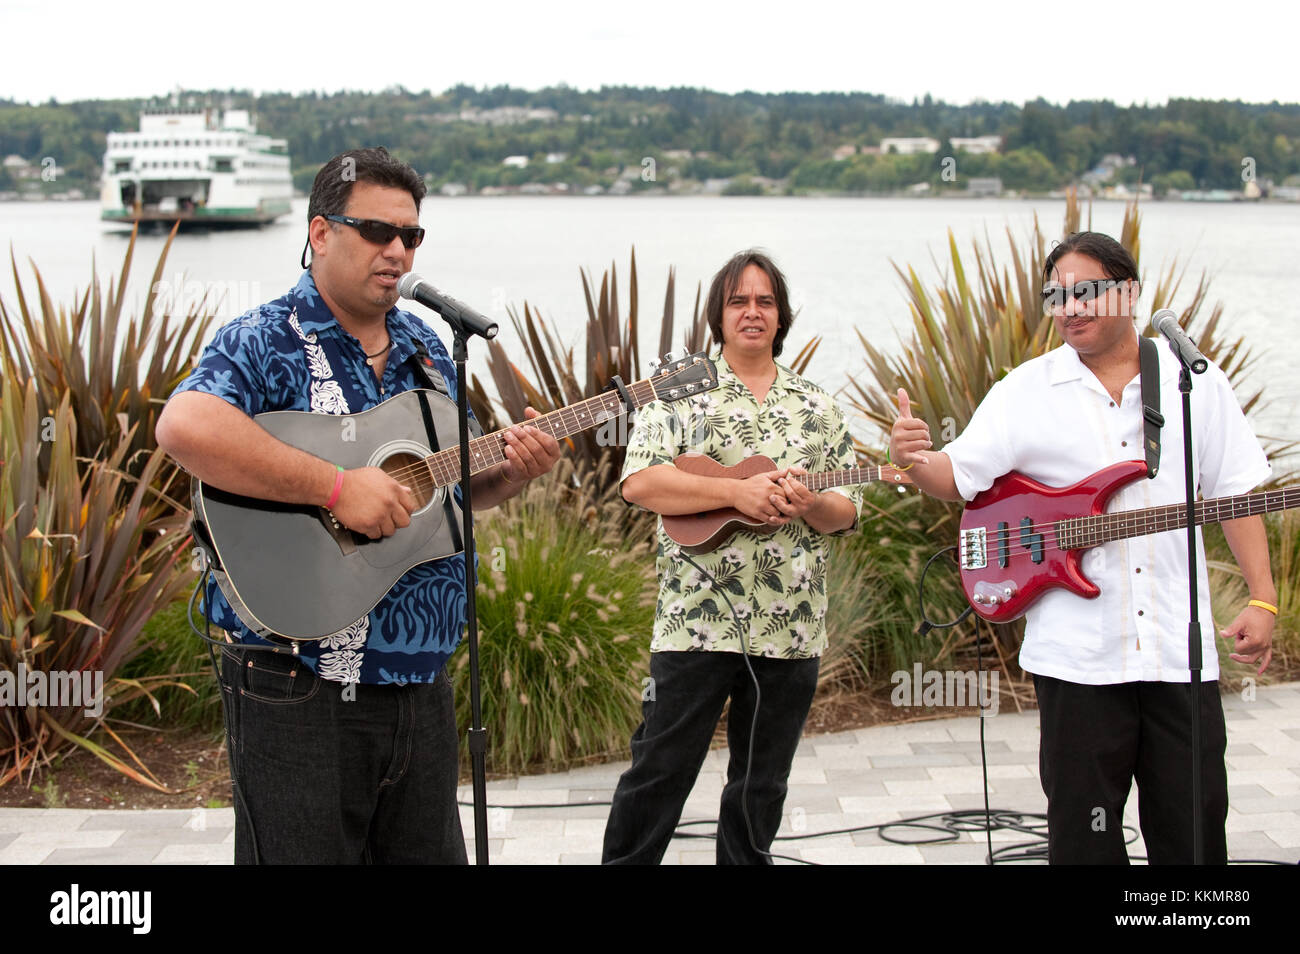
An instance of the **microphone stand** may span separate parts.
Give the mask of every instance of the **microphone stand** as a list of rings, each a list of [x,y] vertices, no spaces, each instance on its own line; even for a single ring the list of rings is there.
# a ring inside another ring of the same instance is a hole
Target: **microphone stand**
[[[475,566],[468,419],[467,366],[467,339],[472,332],[454,315],[445,312],[441,314],[454,330],[453,358],[457,375],[457,399],[460,454],[465,578],[467,639],[469,651],[471,723],[466,736],[471,759],[476,865],[489,865],[485,758],[487,747],[487,734],[482,722],[478,632],[476,611]]]
[[[1192,452],[1191,404],[1192,369],[1177,348],[1170,345],[1180,364],[1179,390],[1181,394],[1183,423],[1183,446],[1187,516],[1188,580],[1190,609],[1188,639],[1192,777],[1191,784],[1193,865],[1203,865],[1202,779],[1200,700],[1201,675],[1203,659],[1199,613],[1195,505],[1195,479]]]

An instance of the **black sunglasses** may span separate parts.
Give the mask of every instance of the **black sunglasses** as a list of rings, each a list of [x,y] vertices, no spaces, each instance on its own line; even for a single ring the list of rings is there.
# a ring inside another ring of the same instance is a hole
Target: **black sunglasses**
[[[362,238],[369,242],[380,245],[387,245],[397,236],[401,237],[402,244],[408,249],[414,249],[419,247],[425,235],[425,230],[420,227],[402,227],[378,220],[361,219],[340,215],[325,215],[324,218],[328,221],[349,225],[357,229]]]
[[[1047,285],[1042,288],[1042,300],[1045,308],[1065,307],[1068,295],[1080,302],[1087,302],[1126,282],[1127,280],[1092,280],[1079,282],[1070,287],[1057,284]]]

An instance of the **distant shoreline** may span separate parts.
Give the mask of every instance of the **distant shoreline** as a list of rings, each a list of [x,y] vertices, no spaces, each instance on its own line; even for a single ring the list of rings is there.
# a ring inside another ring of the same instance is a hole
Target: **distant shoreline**
[[[713,192],[671,192],[664,190],[643,190],[623,194],[607,193],[589,195],[578,192],[546,192],[526,193],[517,191],[450,195],[430,192],[424,200],[501,199],[574,198],[587,200],[665,198],[688,200],[693,199],[836,199],[865,200],[898,199],[917,201],[952,200],[975,201],[1015,201],[1036,202],[1062,200],[1065,196],[1063,192],[1041,193],[1009,192],[997,195],[973,195],[956,191],[917,195],[904,192],[878,193],[836,192],[767,193],[752,195],[730,195]],[[1249,197],[1229,192],[1225,197],[1203,194],[1162,197],[1130,194],[1126,196],[1110,195],[1079,196],[1080,202],[1114,202],[1125,203],[1137,200],[1143,204],[1196,202],[1206,204],[1268,204],[1287,205],[1300,203],[1300,198],[1269,196]],[[100,199],[47,196],[40,197],[0,195],[0,203],[24,204],[99,205]],[[294,199],[307,199],[306,194],[295,194]]]

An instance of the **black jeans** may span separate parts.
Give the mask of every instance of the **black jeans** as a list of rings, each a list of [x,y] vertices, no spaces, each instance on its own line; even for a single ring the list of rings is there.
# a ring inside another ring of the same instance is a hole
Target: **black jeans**
[[[1139,818],[1150,864],[1191,864],[1193,860],[1191,787],[1190,698],[1188,683],[1136,682],[1107,685],[1085,685],[1034,675],[1040,714],[1040,776],[1048,801],[1049,862],[1053,864],[1128,864],[1122,825],[1123,810],[1133,779],[1140,791]],[[1227,774],[1225,766],[1226,730],[1217,681],[1200,684],[1202,823],[1204,862],[1226,865]]]
[[[631,739],[632,765],[619,780],[604,836],[603,864],[656,864],[661,861],[707,752],[726,699],[732,698],[728,722],[729,761],[718,826],[717,857],[718,864],[770,864],[766,854],[780,824],[790,767],[816,687],[819,659],[791,660],[749,656],[761,693],[747,799],[744,790],[755,697],[754,683],[740,654],[724,652],[660,652],[651,654],[649,696],[643,703],[643,721]],[[745,814],[753,825],[752,845]]]
[[[431,685],[346,685],[322,680],[296,657],[230,647],[222,650],[222,684],[236,812],[235,859],[237,864],[468,863],[456,800],[458,750],[452,688],[445,671]]]

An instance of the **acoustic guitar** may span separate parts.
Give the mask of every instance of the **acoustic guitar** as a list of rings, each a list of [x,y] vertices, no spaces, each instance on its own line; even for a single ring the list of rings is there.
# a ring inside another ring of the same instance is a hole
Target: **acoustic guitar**
[[[267,501],[233,494],[193,480],[194,533],[222,592],[244,624],[256,633],[308,640],[335,634],[365,616],[410,568],[458,553],[460,511],[450,490],[461,477],[456,404],[438,392],[412,390],[397,395],[371,409],[344,416],[280,410],[257,415],[254,420],[277,438],[345,469],[378,466],[411,488],[418,503],[409,526],[377,541],[343,528],[324,507]],[[655,400],[678,401],[717,387],[717,370],[704,353],[666,358],[651,377],[532,419],[526,423],[560,439],[620,417]],[[505,461],[504,429],[470,441],[471,474],[479,473]],[[419,395],[428,399],[437,434],[453,446],[431,453]]]
[[[664,531],[688,554],[708,553],[722,545],[738,532],[745,531],[761,535],[773,533],[778,527],[750,517],[737,509],[728,507],[696,513],[662,517]],[[752,456],[733,466],[726,466],[703,454],[688,451],[674,459],[674,466],[685,472],[709,477],[743,479],[779,469],[771,459],[761,455]],[[834,487],[880,481],[886,481],[901,485],[913,483],[903,472],[888,466],[867,466],[827,472],[811,473],[797,479],[811,490],[818,491]]]

